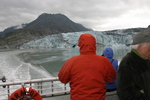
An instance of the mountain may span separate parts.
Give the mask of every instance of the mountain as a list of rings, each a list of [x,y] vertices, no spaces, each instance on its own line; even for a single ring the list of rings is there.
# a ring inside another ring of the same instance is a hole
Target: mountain
[[[59,14],[49,14],[43,13],[45,14],[40,15],[36,20],[28,24],[23,28],[27,29],[31,29],[42,30],[42,31],[47,30],[53,30],[59,33],[73,32],[86,31],[91,30],[84,27],[80,24],[76,23],[72,21],[67,17],[65,15]]]
[[[42,13],[38,18],[31,22],[27,24],[22,24],[21,27],[18,28],[18,26],[13,26],[4,30],[4,31],[0,33],[0,48],[7,46],[7,48],[15,48],[23,44],[24,43],[44,37],[48,35],[55,34],[71,32],[89,31],[93,29],[90,29],[86,28],[80,24],[74,22],[69,19],[69,18],[62,14],[52,14]]]
[[[0,37],[4,37],[6,33],[12,32],[18,30],[16,29],[20,29],[24,27],[25,26],[27,25],[25,24],[20,24],[22,25],[18,25],[7,28],[2,32],[0,32]]]

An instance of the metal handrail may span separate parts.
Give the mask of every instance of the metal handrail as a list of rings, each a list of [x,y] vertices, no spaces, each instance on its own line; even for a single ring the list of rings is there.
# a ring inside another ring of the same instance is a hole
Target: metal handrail
[[[31,80],[15,81],[11,81],[3,83],[0,83],[0,100],[7,100],[7,99],[11,94],[12,93],[16,90],[23,87],[28,88],[32,88],[38,91],[43,98],[46,97],[54,96],[59,95],[69,94],[70,93],[70,89],[69,84],[64,84],[59,81],[58,77],[54,77],[50,78],[38,79]]]
[[[61,95],[65,95],[70,93],[70,89],[69,84],[64,84],[59,81],[58,77],[52,77],[52,78],[36,79],[31,80],[15,81],[7,81],[4,83],[0,83],[0,100],[8,100],[8,98],[14,91],[19,89],[23,87],[28,88],[32,88],[38,91],[39,93],[42,97],[43,98],[48,97]],[[116,95],[116,91],[112,91],[114,92],[110,92],[106,93],[106,96],[109,96]]]

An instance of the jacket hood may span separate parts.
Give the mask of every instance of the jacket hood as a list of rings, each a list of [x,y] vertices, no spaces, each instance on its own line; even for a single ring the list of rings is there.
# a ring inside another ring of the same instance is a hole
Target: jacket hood
[[[80,35],[78,42],[78,46],[80,47],[80,54],[89,53],[90,53],[94,54],[92,53],[96,54],[96,41],[95,37],[90,34],[84,34]]]
[[[106,48],[103,52],[103,56],[108,57],[106,58],[112,59],[114,55],[114,53],[112,49],[113,48]]]

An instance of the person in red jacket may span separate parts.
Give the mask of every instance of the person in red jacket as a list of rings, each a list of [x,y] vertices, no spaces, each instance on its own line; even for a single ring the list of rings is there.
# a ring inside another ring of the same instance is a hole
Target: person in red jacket
[[[76,56],[73,57],[67,60],[60,70],[60,71],[58,74],[59,79],[61,82],[66,84],[66,83],[70,82],[70,89],[71,87],[70,94],[70,100],[104,100],[106,95],[106,82],[113,82],[116,78],[116,72],[109,60],[107,58],[96,54],[96,39],[90,34],[82,34],[79,38],[78,43],[79,48],[80,46],[80,55]]]

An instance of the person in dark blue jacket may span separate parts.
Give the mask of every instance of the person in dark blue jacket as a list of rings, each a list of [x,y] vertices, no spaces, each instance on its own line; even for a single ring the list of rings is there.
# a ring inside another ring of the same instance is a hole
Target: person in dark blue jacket
[[[113,49],[111,48],[106,48],[103,52],[103,56],[107,57],[110,62],[111,62],[113,66],[117,73],[118,67],[118,60],[117,59],[113,59],[114,55]],[[116,89],[116,81],[118,79],[115,79],[115,81],[112,83],[107,82],[106,84],[107,92],[115,91]]]

